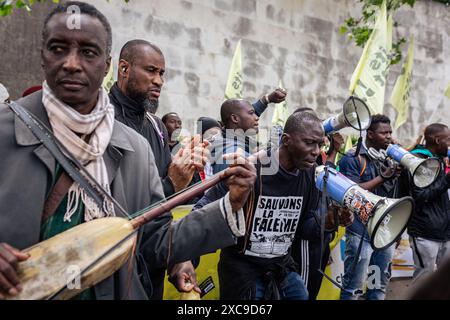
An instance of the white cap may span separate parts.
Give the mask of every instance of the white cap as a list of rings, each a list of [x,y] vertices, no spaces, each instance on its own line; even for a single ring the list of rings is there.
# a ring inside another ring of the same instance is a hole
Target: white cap
[[[9,98],[9,94],[6,88],[0,83],[0,103],[2,103],[8,99]]]

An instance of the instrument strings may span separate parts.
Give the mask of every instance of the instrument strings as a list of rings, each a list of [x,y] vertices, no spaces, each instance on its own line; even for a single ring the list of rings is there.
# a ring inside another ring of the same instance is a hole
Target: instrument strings
[[[130,215],[127,215],[128,219],[128,220],[132,220],[159,206],[161,206],[169,200],[170,200],[181,194],[193,189],[203,184],[203,181],[200,181],[179,191],[175,193],[168,197],[166,197],[154,203],[149,206],[142,209]],[[207,181],[211,179],[213,179],[212,178],[205,180]]]

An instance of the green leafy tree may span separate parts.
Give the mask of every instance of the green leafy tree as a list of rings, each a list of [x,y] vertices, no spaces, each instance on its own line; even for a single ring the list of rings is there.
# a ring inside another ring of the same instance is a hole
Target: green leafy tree
[[[362,4],[362,16],[358,18],[350,16],[340,27],[339,32],[344,35],[347,35],[350,40],[354,40],[355,44],[360,47],[364,47],[372,32],[375,21],[380,8],[384,0],[359,0]],[[401,61],[402,56],[401,47],[407,40],[403,37],[393,42],[390,54],[391,60],[391,64],[395,64]],[[408,5],[412,8],[416,0],[387,0],[387,13],[393,15],[397,9],[404,5]],[[398,26],[398,23],[394,21],[393,26],[394,28]]]
[[[372,32],[379,8],[380,8],[384,0],[359,0],[362,4],[362,16],[358,18],[350,16],[340,27],[339,32],[344,35],[347,35],[350,40],[354,40],[355,44],[360,47],[364,47]],[[391,60],[391,64],[396,64],[401,61],[402,56],[401,47],[407,41],[403,36],[399,39],[393,41],[392,50],[390,54]],[[416,0],[387,0],[387,6],[388,14],[394,14],[397,9],[404,5],[414,6]],[[450,0],[433,0],[442,3],[450,7]],[[394,21],[393,26],[394,28],[398,26],[398,23]]]
[[[41,2],[46,2],[46,0],[15,0],[17,1],[11,0],[0,0],[0,16],[5,16],[9,15],[13,12],[14,8],[20,9],[24,9],[29,12],[31,12],[31,8],[36,2],[40,3]],[[57,3],[60,1],[58,0],[52,0],[52,2]]]
[[[0,17],[10,15],[13,11],[15,9],[23,9],[27,11],[27,12],[31,12],[32,9],[31,9],[34,4],[39,3],[49,2],[58,3],[61,1],[59,0],[0,0]],[[128,0],[123,0],[128,3],[130,1]],[[105,0],[108,1],[109,3],[109,0]]]

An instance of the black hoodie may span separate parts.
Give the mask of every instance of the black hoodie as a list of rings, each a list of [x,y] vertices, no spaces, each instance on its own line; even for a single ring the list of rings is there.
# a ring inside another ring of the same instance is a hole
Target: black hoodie
[[[411,187],[412,195],[415,201],[415,205],[414,212],[408,226],[408,233],[414,237],[420,237],[434,241],[450,241],[450,174],[445,174],[445,166],[441,158],[441,170],[435,182],[426,188],[421,188],[415,187],[411,182]],[[411,152],[423,158],[427,158],[424,152],[419,152],[418,148]]]

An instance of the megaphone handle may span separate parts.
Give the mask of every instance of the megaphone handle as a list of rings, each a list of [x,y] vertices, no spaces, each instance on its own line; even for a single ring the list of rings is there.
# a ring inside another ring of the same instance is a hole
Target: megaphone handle
[[[339,226],[340,220],[339,222],[339,218],[338,209],[334,208],[333,207],[334,223],[334,231],[337,231]]]
[[[325,165],[324,169],[323,184],[323,188],[322,195],[320,203],[321,203],[319,212],[321,212],[320,219],[320,242],[321,248],[320,253],[319,268],[319,272],[322,267],[322,262],[325,251],[325,222],[326,216],[328,212],[327,190],[327,186],[329,171],[327,167]]]
[[[358,123],[358,125],[360,133],[361,134],[362,127],[359,115],[357,111],[357,106],[356,108],[355,100],[356,99],[352,98],[353,108],[354,106],[354,111],[355,111]],[[360,134],[360,138],[362,137]]]
[[[357,147],[355,153],[353,157],[357,157],[359,155],[362,144],[362,136],[360,132],[360,136],[357,143]]]
[[[385,180],[390,180],[394,178],[396,174],[397,166],[392,160],[387,159],[385,160],[386,164],[383,161],[380,166],[380,173],[381,177]],[[384,174],[383,172],[387,170],[387,169],[392,166],[393,168],[391,174],[389,175]]]

